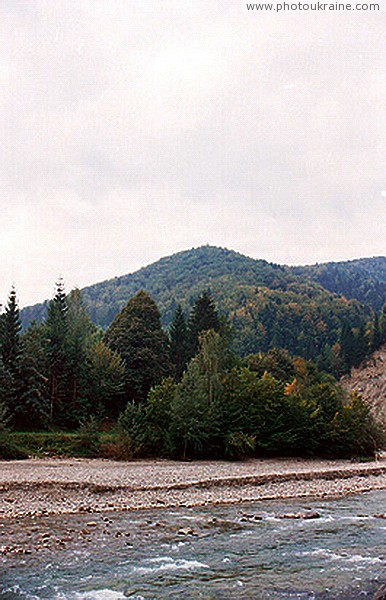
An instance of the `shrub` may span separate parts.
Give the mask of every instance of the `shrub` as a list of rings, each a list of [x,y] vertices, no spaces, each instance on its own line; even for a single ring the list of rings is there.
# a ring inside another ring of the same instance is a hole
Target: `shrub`
[[[90,455],[94,456],[99,454],[100,446],[100,436],[99,425],[95,417],[91,417],[89,420],[82,422],[79,428],[77,437],[79,444],[81,450],[84,449],[86,454],[90,453]]]
[[[253,455],[255,448],[255,437],[251,436],[239,431],[228,434],[225,438],[225,442],[224,453],[225,457],[233,460],[237,459],[241,459]]]

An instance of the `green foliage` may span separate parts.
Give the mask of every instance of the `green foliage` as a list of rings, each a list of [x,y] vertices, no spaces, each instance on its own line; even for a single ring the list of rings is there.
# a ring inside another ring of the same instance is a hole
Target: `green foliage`
[[[386,343],[386,303],[385,303],[382,308],[379,319],[380,340],[380,344]]]
[[[172,443],[170,433],[170,423],[172,407],[175,401],[176,385],[174,381],[170,377],[165,379],[161,383],[150,390],[145,407],[146,429],[145,445],[147,453],[154,456],[164,456],[170,453],[172,449]]]
[[[371,306],[374,311],[379,311],[384,303],[386,295],[386,257],[376,257],[374,258],[366,258],[349,261],[319,264],[303,267],[295,267],[291,270],[298,275],[305,277],[320,284],[329,291],[343,295],[348,299],[355,299],[366,305]]]
[[[191,358],[196,354],[199,347],[199,337],[201,333],[210,330],[219,332],[221,323],[213,300],[208,291],[203,291],[194,303],[188,321],[188,338],[189,342],[188,346],[189,358]]]
[[[147,449],[146,445],[147,437],[147,429],[148,425],[146,421],[145,411],[142,405],[129,402],[125,410],[120,417],[118,423],[118,427],[121,446],[125,447],[125,455],[131,458],[145,454]]]
[[[255,437],[244,433],[239,431],[229,433],[225,437],[225,441],[224,454],[225,458],[233,460],[237,459],[239,460],[245,458],[254,454],[255,446]]]
[[[169,341],[161,326],[160,315],[156,304],[145,291],[140,291],[130,300],[122,311],[117,315],[105,334],[105,341],[110,348],[120,354],[125,364],[126,375],[125,376],[127,397],[136,402],[144,401],[151,387],[162,381],[163,378],[171,374],[172,370]]]
[[[379,315],[355,301],[330,293],[313,281],[301,281],[293,270],[246,258],[225,250],[207,247],[166,259],[142,271],[150,288],[154,283],[150,273],[158,273],[156,291],[166,323],[175,310],[170,330],[171,343],[162,328],[157,305],[144,290],[139,291],[115,317],[105,334],[91,323],[79,290],[72,291],[67,297],[60,281],[44,324],[33,324],[22,336],[15,292],[11,292],[5,313],[0,316],[0,407],[6,405],[14,426],[25,429],[50,427],[80,429],[72,438],[47,437],[37,453],[48,451],[88,456],[103,455],[121,458],[140,456],[170,456],[182,458],[284,455],[373,455],[383,442],[366,407],[358,397],[347,399],[332,377],[317,368],[340,375],[359,363],[367,353],[385,340],[386,307]],[[105,441],[99,428],[115,423],[119,415],[119,432]],[[123,303],[125,288],[121,283],[112,290],[110,281],[103,284],[113,300],[117,291]],[[13,434],[2,427],[0,413],[0,437],[13,447]],[[201,292],[204,279],[214,296],[220,312],[208,291]],[[236,358],[229,348],[231,329],[233,335],[232,346],[242,358]],[[183,313],[191,310],[187,326]]]
[[[116,433],[98,432],[98,441],[94,440],[95,443],[90,443],[90,440],[81,432],[65,432],[61,431],[57,432],[17,432],[13,431],[8,433],[7,444],[18,450],[20,458],[33,457],[45,457],[49,456],[62,457],[69,457],[92,458],[108,456],[105,450],[116,443],[118,438]],[[12,457],[7,458],[17,458],[16,456]]]
[[[162,383],[152,388],[145,403],[138,405],[129,402],[125,411],[119,421],[120,427],[130,439],[134,455],[171,455],[186,458],[212,455],[217,452],[219,432],[219,404],[222,390],[221,381],[224,370],[224,346],[220,335],[211,330],[200,335],[200,352],[190,363],[180,383],[176,384],[171,378],[164,379]]]
[[[318,274],[324,270],[324,265],[290,268],[280,266],[260,260],[255,260],[225,249],[206,246],[167,257],[133,274],[121,277],[92,286],[84,290],[85,301],[93,322],[105,328],[110,324],[113,318],[125,305],[128,299],[141,289],[145,289],[158,303],[165,327],[170,324],[178,303],[187,314],[204,288],[210,288],[220,316],[224,316],[232,328],[233,349],[240,357],[259,352],[266,352],[275,347],[287,349],[290,353],[317,361],[319,365],[338,376],[349,368],[337,351],[344,321],[348,321],[356,336],[361,326],[368,328],[368,324],[373,318],[371,306],[379,310],[385,300],[386,270],[386,258],[367,259],[337,264],[327,268],[339,269],[336,287],[329,286],[327,277],[325,288]],[[25,321],[41,314],[41,307],[33,308],[23,310]],[[347,270],[350,286],[344,286],[344,274]],[[355,289],[361,290],[357,296],[363,305],[356,300]]]
[[[95,417],[91,416],[89,419],[82,422],[78,430],[78,436],[81,446],[86,449],[89,450],[91,455],[98,455],[100,450],[100,431],[99,424]]]
[[[184,458],[214,455],[221,453],[221,411],[220,407],[223,388],[223,381],[227,365],[227,354],[224,340],[218,333],[211,329],[203,332],[199,335],[199,352],[190,362],[187,370],[184,374],[180,384],[176,388],[171,414],[171,433],[172,445],[176,453]]]
[[[124,390],[125,384],[125,365],[122,358],[118,353],[111,350],[101,339],[97,339],[88,349],[87,356],[89,370],[88,375],[88,395],[90,399],[90,405],[95,413],[102,417],[106,417],[115,421],[124,408],[125,402]]]
[[[67,330],[67,314],[68,308],[65,296],[63,281],[58,281],[56,294],[49,304],[47,318],[45,322],[46,350],[49,369],[48,385],[49,403],[49,417],[50,421],[59,423],[64,420],[65,412],[65,396],[66,392],[65,379],[66,360],[65,341]]]
[[[188,358],[188,334],[186,322],[184,314],[180,305],[178,305],[170,326],[169,331],[171,347],[171,357],[174,368],[174,375],[177,381],[180,381],[187,364]]]
[[[10,419],[9,411],[7,406],[4,402],[0,400],[0,435],[8,430],[8,426]]]
[[[20,335],[21,326],[15,290],[12,288],[5,313],[2,318],[2,328],[0,366],[0,394],[3,401],[7,404],[13,425],[20,427],[40,423],[43,412],[42,389],[45,385],[45,381],[36,367],[39,360],[39,349],[31,343],[35,329],[32,326],[30,336]]]
[[[18,368],[18,360],[21,352],[20,345],[20,338],[21,324],[19,310],[16,297],[16,292],[13,287],[9,296],[7,305],[2,319],[1,336],[1,353],[3,362],[6,369],[13,374],[17,372]]]
[[[172,407],[171,422],[171,434],[172,444],[176,455],[184,459],[188,458],[208,456],[215,454],[216,438],[219,430],[218,413],[215,406],[209,402],[208,392],[206,379],[201,372],[198,363],[193,359],[178,386]]]
[[[0,460],[19,460],[28,458],[28,454],[26,450],[21,447],[16,443],[14,441],[11,434],[2,432],[0,435]]]
[[[378,313],[375,313],[374,316],[372,324],[371,337],[371,348],[373,351],[379,348],[381,344],[381,332],[379,322],[379,317]]]
[[[11,411],[14,405],[15,385],[14,378],[10,372],[5,368],[2,357],[0,355],[0,401]]]
[[[6,403],[13,420],[16,413],[20,407],[18,389],[20,370],[20,362],[21,352],[20,335],[21,325],[15,290],[11,289],[6,307],[5,312],[1,317],[0,369],[0,400]]]
[[[363,323],[359,324],[361,325],[355,333],[349,322],[346,319],[343,323],[340,339],[341,354],[343,361],[344,369],[342,374],[349,371],[352,366],[358,367],[370,349],[370,346],[367,341]]]
[[[48,363],[46,349],[46,332],[44,326],[32,323],[28,330],[23,333],[21,341],[22,349],[22,353],[20,363],[20,375],[19,388],[20,400],[18,409],[15,413],[15,423],[19,428],[30,429],[45,427],[49,421],[50,406],[48,394]]]
[[[351,457],[362,457],[374,455],[379,448],[384,442],[384,435],[376,426],[370,414],[369,408],[355,391],[348,400],[335,415],[331,425],[330,439],[331,443],[331,449],[334,456]]]
[[[265,372],[268,372],[276,378],[280,380],[288,381],[295,377],[296,371],[293,361],[289,355],[288,351],[276,348],[270,350],[265,354],[250,355],[244,359],[243,363],[252,371],[257,373],[260,377],[264,375]]]
[[[64,383],[63,398],[63,414],[60,421],[69,427],[74,427],[89,417],[91,413],[97,412],[90,398],[90,366],[87,360],[90,354],[90,348],[93,343],[97,328],[91,322],[84,305],[82,296],[79,290],[75,288],[66,298],[67,309],[63,342],[64,362],[60,379]]]
[[[120,422],[130,440],[133,456],[173,456],[177,458],[223,457],[235,459],[251,456],[295,455],[308,456],[372,456],[382,445],[383,439],[377,430],[366,406],[357,398],[347,400],[344,392],[331,377],[319,372],[313,364],[299,357],[291,358],[285,351],[271,351],[266,355],[251,356],[245,361],[251,368],[244,366],[231,367],[224,358],[224,342],[220,335],[211,330],[201,335],[199,353],[190,362],[179,384],[168,379],[150,392],[147,402],[140,406],[129,404]]]
[[[86,312],[79,290],[73,290],[66,298],[63,285],[60,281],[55,296],[50,304],[47,319],[43,324],[32,323],[28,330],[20,337],[17,326],[13,328],[16,333],[17,359],[10,360],[9,344],[5,343],[5,333],[2,337],[2,349],[8,358],[7,369],[0,354],[0,396],[8,405],[14,426],[20,429],[33,429],[54,426],[73,428],[92,415],[103,416],[106,412],[117,399],[120,390],[122,395],[124,368],[122,360],[101,343],[96,345],[97,332]],[[10,314],[17,314],[17,306],[12,293],[10,304],[12,309],[5,313],[2,320],[4,325]],[[110,412],[117,418],[125,403],[121,400],[120,405]]]

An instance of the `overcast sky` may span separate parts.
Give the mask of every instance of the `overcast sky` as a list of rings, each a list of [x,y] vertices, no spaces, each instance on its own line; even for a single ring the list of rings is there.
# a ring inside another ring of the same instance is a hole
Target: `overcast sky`
[[[385,105],[385,12],[338,13],[276,13],[247,11],[243,0],[0,0],[1,179],[0,301],[5,303],[10,287],[15,283],[21,306],[52,296],[55,280],[62,275],[68,287],[81,286],[133,271],[171,253],[208,243],[279,263],[301,264],[386,254]]]

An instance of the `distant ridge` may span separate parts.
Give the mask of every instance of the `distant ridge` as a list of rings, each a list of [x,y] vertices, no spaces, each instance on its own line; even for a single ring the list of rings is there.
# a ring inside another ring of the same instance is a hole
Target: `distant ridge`
[[[187,312],[203,289],[210,289],[221,313],[225,315],[233,327],[235,349],[242,354],[268,349],[273,346],[288,348],[291,352],[313,358],[321,354],[326,345],[330,347],[336,342],[343,320],[347,318],[353,327],[359,327],[363,321],[370,318],[373,308],[378,310],[386,300],[386,257],[380,257],[302,267],[289,267],[247,257],[234,251],[209,245],[180,252],[164,258],[131,274],[121,276],[86,287],[82,291],[90,316],[95,323],[105,329],[133,294],[144,288],[158,304],[164,325],[168,326],[178,302]],[[40,321],[45,317],[47,302],[26,308],[21,311],[24,326],[34,319]]]
[[[324,263],[298,267],[292,267],[292,271],[296,274],[302,277],[307,277],[311,280],[317,282],[330,291],[344,295],[348,299],[354,298],[365,304],[369,305],[375,310],[380,310],[386,301],[386,257],[364,258],[346,261]]]

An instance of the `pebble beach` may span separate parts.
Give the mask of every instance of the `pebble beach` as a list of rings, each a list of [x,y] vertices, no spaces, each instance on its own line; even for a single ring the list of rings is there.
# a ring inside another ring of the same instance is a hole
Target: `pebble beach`
[[[215,461],[181,462],[166,460],[142,460],[127,462],[93,459],[32,459],[20,461],[0,461],[0,518],[19,518],[55,514],[94,513],[113,511],[234,503],[238,503],[280,498],[335,497],[375,490],[386,489],[386,456],[382,455],[379,459],[367,462],[354,462],[345,460],[257,459],[240,462]]]

